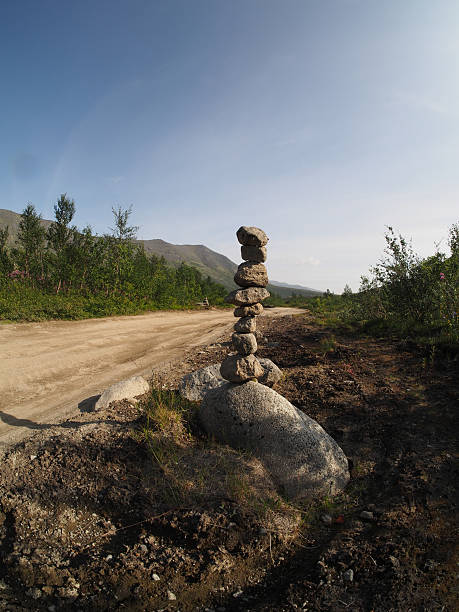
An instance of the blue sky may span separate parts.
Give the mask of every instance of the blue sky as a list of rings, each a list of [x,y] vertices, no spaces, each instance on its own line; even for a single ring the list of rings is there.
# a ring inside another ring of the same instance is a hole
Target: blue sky
[[[422,0],[246,0],[6,1],[0,4],[0,207],[20,212],[30,200],[45,218],[53,218],[53,205],[63,191],[76,200],[76,225],[89,225],[99,234],[112,225],[111,206],[133,206],[132,223],[140,226],[139,238],[160,238],[178,244],[203,244],[240,262],[235,232],[240,225],[259,225],[269,234],[268,271],[273,279],[341,292],[346,282],[356,291],[360,277],[383,254],[385,225],[391,225],[410,238],[420,255],[430,255],[441,240],[445,246],[448,228],[459,219],[459,4],[456,0],[435,2]]]

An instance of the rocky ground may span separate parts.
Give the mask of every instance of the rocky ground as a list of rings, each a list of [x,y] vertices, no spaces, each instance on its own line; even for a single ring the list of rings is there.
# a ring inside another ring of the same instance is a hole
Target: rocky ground
[[[338,441],[351,463],[351,481],[343,495],[299,507],[291,506],[277,494],[269,477],[256,459],[208,441],[198,427],[193,405],[175,423],[166,409],[150,421],[145,415],[151,402],[135,405],[124,400],[100,412],[85,412],[56,426],[45,427],[2,457],[0,484],[0,610],[158,610],[271,611],[304,610],[327,611],[453,611],[457,609],[457,466],[455,417],[459,403],[459,381],[457,361],[434,367],[414,348],[393,341],[343,336],[317,326],[308,314],[259,321],[267,338],[258,351],[278,364],[286,375],[275,389],[317,421]],[[186,358],[157,374],[155,385],[174,388],[186,372],[223,359],[229,337],[192,351]]]

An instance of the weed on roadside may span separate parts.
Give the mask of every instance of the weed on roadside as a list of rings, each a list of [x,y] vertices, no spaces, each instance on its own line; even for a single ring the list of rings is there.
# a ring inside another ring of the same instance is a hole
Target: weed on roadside
[[[222,500],[230,500],[241,510],[275,531],[287,533],[299,520],[299,511],[281,497],[267,472],[260,462],[249,452],[236,450],[221,444],[203,434],[198,421],[199,403],[187,401],[176,391],[168,389],[161,380],[154,380],[147,398],[138,405],[144,417],[142,425],[136,436],[139,443],[146,446],[152,458],[152,471],[149,486],[154,488],[161,507],[203,507],[217,503]]]

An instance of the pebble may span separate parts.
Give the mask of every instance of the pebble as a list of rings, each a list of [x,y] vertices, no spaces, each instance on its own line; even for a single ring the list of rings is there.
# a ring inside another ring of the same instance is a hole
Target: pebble
[[[153,572],[152,577],[154,581],[159,581],[160,579],[159,575],[155,573],[154,574]]]
[[[110,555],[107,555],[105,559],[107,561],[111,561],[109,560],[113,559],[113,555],[109,554]]]
[[[428,571],[435,569],[438,564],[438,563],[431,559],[427,559],[425,563],[425,569]]]
[[[349,569],[345,572],[344,572],[343,576],[346,581],[352,582],[354,578],[354,573],[352,569]]]
[[[372,521],[374,518],[373,512],[366,511],[362,511],[360,515],[360,518],[363,520]]]
[[[267,535],[268,531],[263,527],[260,527],[259,532],[260,535]]]
[[[32,461],[36,459],[37,457],[37,455],[30,455],[30,460],[32,460]]]
[[[233,593],[233,597],[236,598],[240,597],[243,593],[243,591],[239,589],[239,590]]]
[[[148,553],[148,547],[144,544],[143,543],[140,547],[140,549],[141,551],[146,553],[147,551]]]
[[[172,592],[168,590],[167,593],[169,602],[177,599],[175,594]]]
[[[322,522],[327,525],[331,525],[333,521],[332,517],[328,514],[324,514],[320,517]]]

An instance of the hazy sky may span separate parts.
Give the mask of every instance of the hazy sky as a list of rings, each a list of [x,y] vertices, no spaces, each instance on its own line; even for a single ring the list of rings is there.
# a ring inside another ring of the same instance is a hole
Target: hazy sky
[[[139,238],[161,238],[172,243],[203,244],[240,262],[235,232],[240,225],[258,225],[269,234],[268,271],[273,279],[341,292],[346,282],[356,291],[360,277],[383,254],[385,225],[392,225],[412,241],[422,256],[432,253],[438,241],[445,243],[449,226],[459,220],[459,2],[455,0],[124,0],[38,0],[3,0],[0,9],[0,207],[21,212],[29,200],[45,218],[53,218],[53,205],[63,191],[76,200],[78,227],[88,224],[100,234],[112,225],[111,207],[133,205],[132,223],[140,226]]]

